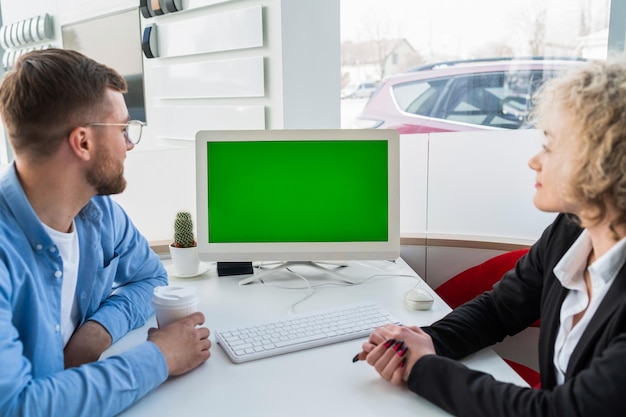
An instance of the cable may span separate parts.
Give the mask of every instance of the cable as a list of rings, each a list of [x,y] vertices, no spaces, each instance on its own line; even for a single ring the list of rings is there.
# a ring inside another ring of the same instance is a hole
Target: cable
[[[308,287],[308,291],[307,295],[306,295],[299,300],[291,304],[289,308],[289,313],[293,315],[295,306],[301,303],[309,298],[314,294],[314,290],[309,281],[305,277],[298,273],[288,268],[287,269],[288,271],[294,274],[300,278],[304,280]]]
[[[308,278],[288,267],[284,269],[305,282],[306,286],[297,287],[280,285],[280,284],[266,282],[264,279],[258,279],[264,286],[290,290],[307,290],[307,294],[290,305],[288,309],[290,314],[294,314],[294,310],[297,305],[307,300],[315,293],[315,289],[331,286],[351,286],[364,284],[375,278],[411,278],[416,280],[417,282],[414,288],[418,288],[424,281],[416,275],[410,274],[402,274],[378,273],[370,275],[360,282],[352,283],[345,281],[330,281],[313,285]],[[260,263],[257,268],[261,269],[264,263]],[[371,266],[358,262],[360,264],[371,268]]]

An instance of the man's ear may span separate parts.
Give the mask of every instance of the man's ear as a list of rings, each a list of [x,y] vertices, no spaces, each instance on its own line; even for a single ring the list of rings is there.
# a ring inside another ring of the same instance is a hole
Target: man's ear
[[[94,148],[93,143],[93,135],[91,131],[85,127],[80,126],[75,128],[70,132],[69,136],[68,141],[70,148],[75,155],[80,158],[86,161],[92,157],[92,153]]]

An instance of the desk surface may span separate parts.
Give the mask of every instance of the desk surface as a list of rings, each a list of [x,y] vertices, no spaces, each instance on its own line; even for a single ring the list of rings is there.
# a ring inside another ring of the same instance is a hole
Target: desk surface
[[[211,335],[213,345],[210,359],[198,368],[182,376],[171,378],[122,414],[126,417],[138,416],[189,417],[212,415],[225,416],[324,416],[347,415],[442,416],[447,413],[404,388],[395,387],[380,378],[374,369],[364,363],[351,363],[353,356],[359,352],[364,338],[235,365],[230,361]],[[195,286],[200,294],[200,310],[206,315],[206,325],[211,329],[226,327],[288,315],[291,305],[308,294],[305,282],[285,271],[275,273],[264,284],[257,282],[239,288],[239,277],[217,277],[214,263],[208,272],[196,278],[186,279],[170,277],[170,285]],[[327,285],[315,288],[312,296],[294,307],[294,313],[304,312],[357,302],[374,301],[388,310],[405,324],[428,325],[451,310],[437,295],[431,311],[408,311],[403,304],[403,294],[420,282],[422,287],[428,287],[402,259],[395,262],[354,262],[340,272],[365,283],[356,286]],[[526,386],[525,382],[492,350],[486,349],[462,361],[469,367],[491,373],[496,379]],[[113,355],[145,340],[148,328],[156,326],[153,316],[142,328],[134,330],[106,351],[104,356]],[[309,278],[312,285],[337,282],[315,269],[303,265],[293,269]],[[167,268],[171,261],[164,260]]]

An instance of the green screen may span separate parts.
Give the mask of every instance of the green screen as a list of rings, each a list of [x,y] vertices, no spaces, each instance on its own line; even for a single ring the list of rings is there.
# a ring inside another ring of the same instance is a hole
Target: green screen
[[[387,140],[313,140],[303,141],[207,142],[207,166],[209,243],[308,242],[385,242],[388,238],[388,169]]]

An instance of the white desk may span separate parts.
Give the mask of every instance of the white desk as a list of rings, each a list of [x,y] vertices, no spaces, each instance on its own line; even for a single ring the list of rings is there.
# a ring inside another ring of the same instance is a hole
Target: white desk
[[[232,364],[211,335],[213,344],[211,357],[208,361],[188,374],[170,379],[121,415],[125,417],[142,416],[178,417],[213,416],[347,416],[362,415],[424,416],[444,416],[449,414],[404,388],[394,387],[379,377],[372,367],[362,362],[352,363],[351,359],[359,352],[364,339],[360,339],[240,364]],[[214,264],[209,272],[197,278],[189,279],[170,278],[170,285],[195,286],[200,293],[200,309],[207,318],[206,325],[211,329],[274,318],[287,314],[291,305],[307,294],[307,290],[290,290],[269,286],[274,284],[300,286],[305,283],[284,271],[267,280],[267,286],[257,282],[242,287],[238,286],[239,276],[217,277]],[[341,273],[363,280],[375,274],[388,274],[355,286],[333,286],[316,289],[311,297],[294,308],[296,313],[370,300],[377,302],[406,324],[426,325],[441,317],[451,309],[437,297],[430,311],[408,311],[403,304],[403,293],[415,286],[419,278],[403,260],[394,263],[386,262],[353,263]],[[490,373],[497,379],[528,386],[493,350],[487,349],[464,360],[467,365]],[[156,326],[153,316],[145,326],[130,333],[104,353],[107,357],[146,340],[147,328]],[[295,270],[313,277],[320,277],[320,272],[308,267],[299,267]]]

